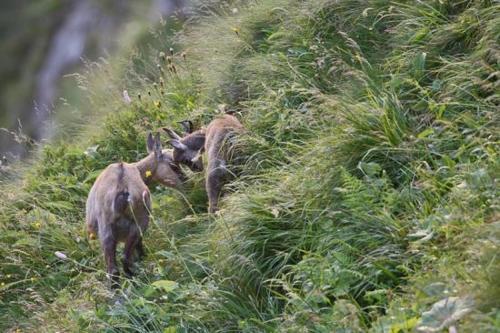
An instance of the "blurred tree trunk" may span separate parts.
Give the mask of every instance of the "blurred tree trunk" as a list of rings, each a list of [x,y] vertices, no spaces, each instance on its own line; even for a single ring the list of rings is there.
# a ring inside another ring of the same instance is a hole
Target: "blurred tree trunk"
[[[0,63],[11,59],[11,67],[0,68],[0,74],[11,71],[11,75],[0,82],[0,87],[9,87],[13,81],[19,84],[18,91],[8,91],[2,94],[0,126],[7,129],[0,132],[0,153],[8,151],[21,156],[26,154],[26,144],[21,141],[31,138],[35,140],[50,139],[53,129],[49,124],[55,101],[58,96],[59,83],[63,75],[80,64],[82,57],[96,58],[104,54],[112,52],[120,26],[128,20],[137,19],[131,12],[131,4],[138,5],[132,0],[74,0],[62,6],[58,0],[39,0],[42,4],[47,3],[46,11],[38,12],[41,17],[36,17],[41,23],[33,22],[28,15],[23,23],[32,29],[22,44],[12,36],[12,52],[2,56]],[[0,10],[13,16],[9,21],[9,15],[0,16],[0,28],[17,29],[15,18],[23,17],[26,12],[34,11],[29,5],[35,6],[32,2],[25,0],[17,1],[8,0],[0,5]],[[151,0],[144,8],[149,8],[149,21],[156,21],[182,8],[183,0]],[[11,37],[7,32],[6,36],[0,32],[0,45],[4,44],[6,37]],[[38,25],[50,23],[43,31],[37,31]],[[24,64],[30,62],[29,57],[34,57],[29,68]],[[28,137],[16,136],[20,131]],[[44,47],[35,49],[41,41]],[[16,62],[16,56],[22,52],[20,56]],[[18,31],[12,31],[14,37]]]

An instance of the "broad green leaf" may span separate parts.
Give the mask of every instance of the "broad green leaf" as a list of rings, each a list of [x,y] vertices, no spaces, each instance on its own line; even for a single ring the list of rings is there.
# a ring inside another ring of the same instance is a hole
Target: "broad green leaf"
[[[166,327],[163,331],[163,333],[176,333],[177,331],[176,327],[174,326],[168,326],[170,327]]]
[[[426,295],[431,296],[445,296],[445,293],[450,291],[449,290],[448,285],[443,282],[434,282],[422,288],[423,291]]]
[[[463,317],[472,310],[473,302],[470,298],[449,297],[439,301],[432,306],[431,310],[423,313],[420,321],[417,327],[417,331],[421,332],[430,333],[439,332],[448,327]]]
[[[177,282],[169,280],[159,280],[152,283],[153,286],[159,289],[162,289],[167,292],[170,292],[176,289],[178,286]]]
[[[429,128],[421,132],[416,136],[420,139],[430,136],[428,135],[430,135],[434,133],[434,129],[433,128]]]
[[[403,322],[398,323],[391,325],[390,329],[390,333],[410,332],[416,326],[418,322],[418,318],[417,317],[413,317]]]
[[[358,164],[358,168],[364,172],[367,176],[372,177],[378,175],[382,171],[382,167],[378,164],[373,162],[365,163],[366,162],[361,162]]]

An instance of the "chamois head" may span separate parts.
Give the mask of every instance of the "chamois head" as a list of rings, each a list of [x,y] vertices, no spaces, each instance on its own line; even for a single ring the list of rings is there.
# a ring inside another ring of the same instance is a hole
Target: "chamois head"
[[[189,167],[193,171],[203,171],[203,162],[201,156],[204,147],[205,139],[205,134],[200,131],[196,131],[181,138],[175,131],[167,128],[162,129],[167,132],[171,139],[169,142],[173,147],[173,158],[174,162],[183,164]]]
[[[156,133],[155,137],[149,132],[147,140],[147,150],[149,154],[144,163],[140,168],[145,169],[144,174],[146,178],[160,183],[165,186],[176,187],[182,182],[183,176],[182,172],[172,156],[172,150],[163,149],[160,140],[160,134]]]
[[[188,120],[185,120],[178,122],[182,127],[184,130],[184,135],[187,135],[193,132],[193,125],[192,121]]]

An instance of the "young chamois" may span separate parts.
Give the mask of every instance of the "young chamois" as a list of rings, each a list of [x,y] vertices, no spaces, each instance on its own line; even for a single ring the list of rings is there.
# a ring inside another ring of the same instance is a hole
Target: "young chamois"
[[[104,254],[108,274],[112,279],[115,286],[119,275],[116,262],[116,248],[118,242],[125,242],[123,264],[123,269],[126,275],[132,276],[133,253],[135,249],[140,258],[144,255],[142,236],[148,226],[151,207],[150,192],[146,184],[150,182],[157,182],[169,187],[180,187],[183,176],[178,165],[174,162],[170,150],[162,150],[159,133],[154,138],[150,132],[147,139],[147,146],[148,156],[135,163],[115,163],[110,165],[100,174],[90,191],[86,205],[86,220],[87,230],[91,238],[98,235]]]
[[[207,127],[181,137],[171,129],[164,128],[171,138],[170,144],[174,147],[173,156],[175,162],[182,163],[188,166],[194,171],[201,171],[203,166],[201,155],[205,150],[207,154],[206,183],[206,189],[209,200],[209,212],[214,214],[218,209],[218,203],[222,187],[229,173],[227,169],[227,164],[231,148],[228,142],[233,135],[243,132],[244,128],[237,118],[227,114],[211,121]],[[184,125],[188,132],[191,127]]]

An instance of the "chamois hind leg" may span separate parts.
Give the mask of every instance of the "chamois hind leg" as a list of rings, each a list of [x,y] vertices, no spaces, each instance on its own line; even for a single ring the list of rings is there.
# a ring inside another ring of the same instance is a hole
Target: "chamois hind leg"
[[[223,185],[223,181],[226,171],[224,161],[218,159],[214,161],[210,161],[207,169],[206,184],[206,188],[209,201],[209,213],[215,213],[218,209],[218,204],[221,191]]]
[[[124,250],[123,265],[123,269],[125,273],[130,278],[133,274],[132,268],[133,262],[133,253],[136,248],[140,238],[136,228],[134,227],[127,237],[125,243]]]
[[[139,261],[145,257],[145,252],[143,244],[143,234],[146,230],[149,224],[149,214],[151,210],[151,205],[150,201],[149,196],[145,200],[145,205],[146,210],[138,214],[136,217],[138,227],[138,240],[135,248],[137,253]]]
[[[133,263],[133,255],[135,249],[140,260],[144,255],[144,250],[142,240],[143,232],[145,232],[148,226],[149,222],[149,218],[150,204],[149,200],[146,202],[147,210],[140,211],[136,212],[135,219],[127,237],[125,244],[123,265],[125,273],[129,276],[133,275],[132,267]]]
[[[143,244],[142,238],[140,235],[138,241],[136,245],[136,250],[139,260],[142,260],[145,256],[145,252]]]
[[[98,223],[97,219],[89,218],[88,218],[86,222],[87,230],[87,234],[90,239],[95,239],[98,233]]]
[[[98,233],[98,221],[96,217],[88,207],[87,206],[86,217],[86,223],[87,235],[92,239],[96,237]]]
[[[117,241],[113,233],[108,233],[107,235],[103,235],[103,237],[100,237],[102,247],[104,251],[104,255],[107,268],[107,275],[111,278],[113,287],[117,287],[119,279],[119,272],[116,263],[116,253]]]

